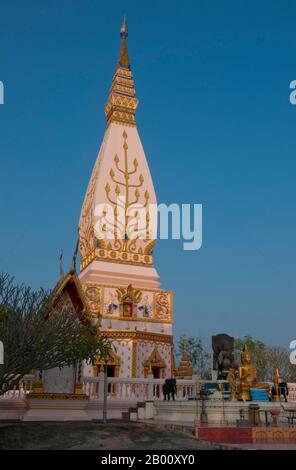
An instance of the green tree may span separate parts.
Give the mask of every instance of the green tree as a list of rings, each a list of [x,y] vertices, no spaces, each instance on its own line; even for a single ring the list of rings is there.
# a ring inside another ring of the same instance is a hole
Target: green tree
[[[23,285],[14,284],[14,280],[8,275],[0,274],[0,339],[4,346],[4,364],[0,365],[0,394],[4,393],[19,383],[21,379],[33,369],[42,370],[73,365],[82,360],[92,360],[96,357],[107,357],[111,347],[110,341],[100,335],[97,326],[90,324],[81,324],[76,314],[71,308],[64,305],[53,309],[53,296],[42,289],[35,291]]]
[[[201,378],[205,379],[209,379],[211,374],[210,360],[211,356],[208,352],[203,342],[200,338],[193,337],[189,337],[186,339],[187,351],[191,364]],[[185,335],[181,335],[177,342],[176,352],[176,356],[180,359],[182,355],[184,348],[184,343]]]
[[[291,382],[296,382],[296,365],[291,364],[290,359],[290,352],[284,348],[279,346],[267,346],[265,351],[266,363],[266,371],[265,380],[272,381],[272,379],[275,368],[279,368],[280,378],[282,381]]]

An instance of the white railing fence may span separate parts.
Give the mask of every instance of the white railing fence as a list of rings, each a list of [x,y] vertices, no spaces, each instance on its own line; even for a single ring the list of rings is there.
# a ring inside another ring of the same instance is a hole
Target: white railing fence
[[[147,378],[136,378],[108,377],[108,400],[128,400],[132,401],[163,400],[163,394],[162,387],[164,383],[164,379],[156,379],[151,376]],[[182,380],[177,379],[177,389],[176,400],[187,400],[191,397],[195,397],[204,383],[213,383],[213,381],[200,380],[195,376],[190,380]],[[104,374],[102,373],[97,377],[83,377],[82,380],[84,393],[92,400],[102,400],[104,393]],[[23,399],[27,394],[33,390],[33,384],[36,380],[36,375],[25,375],[19,385],[14,387],[6,393],[0,395],[0,399]],[[289,394],[288,401],[292,403],[296,403],[296,383],[288,383]],[[224,381],[216,381],[219,382],[226,382]]]
[[[23,398],[25,397],[27,393],[31,392],[33,389],[33,384],[36,379],[36,377],[33,373],[29,375],[25,375],[18,385],[15,385],[12,389],[8,391],[3,394],[0,394],[0,398],[3,399],[18,399]]]
[[[296,383],[287,383],[288,387],[289,394],[288,395],[288,402],[296,403]]]
[[[145,401],[150,400],[162,400],[163,396],[162,387],[164,383],[164,379],[144,378],[134,378],[108,377],[108,399]],[[97,377],[82,377],[84,393],[90,397],[90,399],[103,399],[104,391],[104,375],[102,374]],[[177,389],[176,400],[185,400],[196,395],[199,384],[197,380],[191,379],[193,380],[177,380]]]

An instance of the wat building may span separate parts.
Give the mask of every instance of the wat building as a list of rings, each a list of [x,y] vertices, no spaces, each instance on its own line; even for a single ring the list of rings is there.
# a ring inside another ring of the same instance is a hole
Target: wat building
[[[108,366],[108,376],[132,378],[143,378],[152,372],[155,378],[171,377],[173,365],[173,342],[172,329],[173,315],[172,292],[160,289],[159,276],[154,265],[153,250],[156,241],[155,226],[153,231],[151,216],[149,210],[150,205],[157,204],[155,192],[148,164],[137,128],[136,113],[138,102],[127,47],[128,30],[125,19],[120,32],[121,43],[118,63],[112,81],[109,95],[105,106],[106,128],[102,143],[92,172],[81,211],[79,226],[80,273],[79,278],[90,313],[100,320],[102,334],[111,339],[114,347]],[[144,226],[142,217],[137,227],[138,212],[134,210],[135,223],[131,234],[131,209],[138,207],[145,211]],[[83,376],[97,375],[102,365],[98,362],[95,366],[84,365]]]

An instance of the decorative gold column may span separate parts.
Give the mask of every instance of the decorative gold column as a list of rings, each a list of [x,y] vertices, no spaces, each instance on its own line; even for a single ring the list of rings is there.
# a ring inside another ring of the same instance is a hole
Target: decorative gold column
[[[132,344],[132,378],[136,378],[137,374],[137,342],[135,339]]]

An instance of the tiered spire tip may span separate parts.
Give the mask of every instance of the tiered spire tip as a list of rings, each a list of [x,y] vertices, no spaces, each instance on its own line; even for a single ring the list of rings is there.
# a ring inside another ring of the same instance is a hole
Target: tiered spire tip
[[[126,68],[130,68],[130,65],[128,53],[126,40],[128,36],[128,29],[127,25],[126,16],[124,16],[123,22],[122,26],[120,30],[121,42],[120,54],[119,59],[119,65]]]
[[[130,67],[130,63],[128,54],[127,45],[128,30],[126,17],[125,16],[120,30],[121,44],[119,58],[116,70],[113,79],[107,103],[105,107],[105,112],[108,125],[112,122],[122,123],[131,126],[135,126],[135,116],[138,100],[135,96],[136,92],[135,91],[133,77]]]
[[[122,26],[120,30],[120,36],[125,39],[128,37],[128,30],[126,16],[124,16],[123,22]]]

